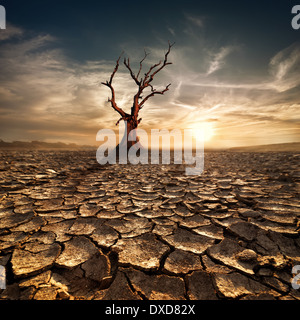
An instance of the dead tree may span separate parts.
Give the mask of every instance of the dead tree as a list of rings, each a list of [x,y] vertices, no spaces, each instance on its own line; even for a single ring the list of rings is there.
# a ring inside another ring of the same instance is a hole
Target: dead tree
[[[143,59],[139,62],[139,69],[136,75],[131,68],[129,58],[124,58],[124,64],[128,70],[131,76],[138,88],[137,92],[133,98],[133,103],[130,114],[126,112],[121,108],[117,106],[116,99],[116,94],[112,83],[115,75],[118,70],[122,53],[118,60],[109,80],[101,83],[111,89],[111,98],[108,99],[112,107],[121,117],[116,124],[117,126],[121,120],[126,121],[127,125],[127,130],[125,130],[125,134],[121,143],[127,142],[127,149],[139,142],[138,138],[136,135],[136,129],[142,120],[139,116],[139,113],[148,99],[156,95],[163,95],[167,91],[168,91],[171,84],[169,84],[162,90],[158,90],[153,87],[152,82],[154,78],[163,68],[173,63],[168,62],[168,56],[173,45],[169,43],[168,49],[164,57],[164,60],[152,65],[142,78],[140,76],[143,67],[143,63],[149,54],[145,51]],[[148,87],[148,92],[144,91]],[[142,95],[146,93],[145,97]]]

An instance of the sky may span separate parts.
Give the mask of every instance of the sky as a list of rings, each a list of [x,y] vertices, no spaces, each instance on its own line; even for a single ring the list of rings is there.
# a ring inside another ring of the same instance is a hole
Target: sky
[[[152,81],[155,88],[160,89],[171,83],[170,90],[163,95],[149,99],[140,113],[142,120],[139,127],[144,130],[157,129],[203,129],[206,133],[206,146],[218,148],[276,143],[300,142],[300,29],[293,30],[291,23],[294,16],[291,12],[297,1],[287,0],[234,1],[216,0],[117,1],[19,0],[0,0],[6,11],[6,30],[0,30],[0,139],[7,141],[29,141],[33,140],[97,145],[96,136],[99,129],[115,129],[119,116],[107,101],[111,91],[100,83],[108,80],[121,53],[130,58],[133,69],[137,71],[145,49],[149,54],[143,66],[145,70],[162,59],[168,47],[168,41],[175,43],[169,56],[170,65],[164,68]],[[122,62],[113,82],[118,106],[129,112],[137,87]]]

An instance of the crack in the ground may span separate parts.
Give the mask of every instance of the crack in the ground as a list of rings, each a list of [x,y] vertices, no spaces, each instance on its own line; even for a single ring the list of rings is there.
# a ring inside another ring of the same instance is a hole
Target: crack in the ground
[[[292,154],[205,153],[205,170],[201,176],[188,177],[174,167],[146,166],[94,166],[94,154],[66,152],[36,152],[33,157],[22,158],[22,154],[7,152],[0,154],[1,163],[11,163],[0,168],[0,241],[0,260],[5,265],[7,285],[12,298],[34,297],[35,293],[29,295],[30,287],[23,287],[18,292],[20,281],[41,277],[45,272],[66,274],[76,298],[87,298],[108,289],[113,297],[119,284],[114,283],[120,270],[133,269],[152,279],[168,279],[168,286],[177,279],[184,282],[184,298],[196,297],[199,292],[188,283],[188,278],[203,274],[208,275],[204,280],[212,283],[217,299],[246,299],[251,295],[255,297],[264,294],[275,299],[300,299],[299,294],[291,287],[288,276],[293,265],[300,263],[299,220],[300,213],[297,205],[299,177],[295,174],[299,159]],[[113,241],[100,246],[94,237],[88,217],[95,219],[95,223],[125,220],[127,225],[119,229],[129,232],[120,232],[113,227],[104,229]],[[232,254],[238,245],[242,251],[248,249],[258,255],[260,259],[253,268],[253,272],[238,266],[239,260]],[[99,287],[102,275],[100,264],[94,263],[96,249],[109,261],[109,278],[104,276],[104,285]],[[197,222],[190,223],[187,217],[201,215],[213,228],[197,232]],[[243,237],[244,224],[257,228],[261,237]],[[122,271],[131,291],[143,299],[147,297],[141,292],[136,290],[128,275]],[[58,244],[60,248],[60,264],[55,263],[58,259],[50,249],[48,257],[43,257],[43,253]],[[102,210],[119,213],[114,219],[100,218]],[[82,219],[82,231],[69,232],[77,219]],[[48,289],[53,298],[73,298],[65,294],[54,294],[56,289]],[[168,294],[176,299],[183,294],[167,287]],[[120,263],[118,256],[120,248],[129,254]],[[29,258],[27,271],[21,268],[27,253]],[[193,265],[192,251],[198,252],[199,261]],[[144,209],[155,211],[153,216],[143,217]],[[165,269],[166,262],[176,264],[176,272],[172,272],[169,264]],[[96,269],[100,277],[98,284],[93,280]],[[191,239],[199,239],[199,247],[203,243],[203,252]],[[62,261],[65,249],[70,261]],[[33,216],[27,218],[29,207],[33,209]],[[265,219],[270,211],[276,219]],[[12,259],[14,251],[20,255],[20,259]],[[234,292],[232,286],[236,281],[240,281],[235,289],[239,292]],[[283,211],[292,217],[287,219],[282,216]],[[23,239],[17,229],[25,231]],[[284,175],[277,170],[279,162]],[[222,252],[215,249],[220,246],[225,248]],[[26,161],[31,161],[32,165],[22,165]],[[65,264],[77,267],[61,268]],[[40,216],[44,223],[34,220]],[[226,163],[226,170],[219,164]],[[157,290],[163,290],[157,283]],[[152,189],[148,196],[149,184]],[[31,154],[24,150],[23,155]],[[212,261],[206,263],[205,257]],[[157,260],[150,262],[152,257]]]

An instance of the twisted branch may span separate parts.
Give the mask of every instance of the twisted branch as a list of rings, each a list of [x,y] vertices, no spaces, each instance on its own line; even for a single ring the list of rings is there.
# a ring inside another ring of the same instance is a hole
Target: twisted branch
[[[112,82],[115,75],[118,70],[119,66],[119,62],[122,55],[123,55],[123,51],[116,63],[115,69],[111,75],[110,80],[105,82],[102,82],[102,84],[110,88],[112,96],[111,98],[108,98],[108,102],[110,102],[113,109],[117,111],[123,118],[124,116],[125,118],[126,114],[122,109],[118,107],[115,98],[115,91],[112,85]]]
[[[121,120],[134,120],[138,124],[143,119],[138,119],[138,113],[143,107],[146,101],[150,98],[156,95],[163,95],[167,91],[168,91],[171,84],[167,85],[164,90],[156,90],[151,83],[157,73],[159,73],[162,69],[168,65],[173,64],[170,62],[168,62],[168,56],[174,43],[172,45],[169,41],[168,45],[168,49],[165,55],[164,60],[157,63],[151,66],[148,71],[144,74],[144,78],[139,79],[140,74],[142,70],[143,63],[149,54],[144,50],[144,56],[139,64],[139,69],[137,75],[135,75],[131,67],[129,58],[124,58],[124,64],[129,71],[132,78],[135,82],[138,87],[138,90],[135,96],[134,95],[133,105],[131,109],[131,114],[126,113],[126,112],[117,106],[115,95],[115,91],[112,85],[113,78],[118,70],[121,57],[123,53],[121,54],[116,63],[116,65],[111,75],[110,80],[102,83],[104,85],[110,88],[112,96],[108,100],[111,104],[112,108],[118,112],[121,116],[117,123],[118,125]],[[144,98],[143,98],[142,94],[145,88],[151,87],[151,93]]]

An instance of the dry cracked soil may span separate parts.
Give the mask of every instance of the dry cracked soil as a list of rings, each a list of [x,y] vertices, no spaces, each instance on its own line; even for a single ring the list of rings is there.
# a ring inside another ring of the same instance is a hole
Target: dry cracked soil
[[[1,151],[0,156],[0,263],[6,270],[6,290],[0,290],[0,300],[23,300],[85,299],[106,300],[205,300],[228,299],[300,300],[300,291],[291,287],[293,265],[300,265],[300,215],[299,192],[300,186],[299,153],[255,153],[209,152],[205,154],[205,170],[200,176],[186,176],[184,165],[97,165],[94,152],[57,151]]]

